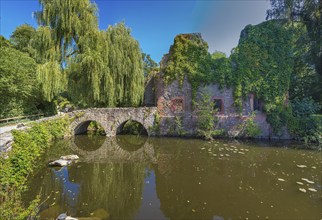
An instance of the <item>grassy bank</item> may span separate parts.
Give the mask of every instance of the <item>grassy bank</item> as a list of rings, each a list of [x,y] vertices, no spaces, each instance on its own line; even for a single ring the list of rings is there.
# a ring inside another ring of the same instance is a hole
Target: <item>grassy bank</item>
[[[36,169],[37,161],[50,146],[53,139],[63,138],[68,133],[69,119],[67,118],[62,118],[40,123],[36,123],[27,131],[13,131],[14,141],[11,151],[10,151],[7,159],[0,157],[0,206],[1,220],[18,220],[27,219],[31,216],[34,216],[37,212],[37,208],[39,201],[38,197],[27,206],[27,207],[22,204],[21,197],[22,193],[26,190],[27,177]]]

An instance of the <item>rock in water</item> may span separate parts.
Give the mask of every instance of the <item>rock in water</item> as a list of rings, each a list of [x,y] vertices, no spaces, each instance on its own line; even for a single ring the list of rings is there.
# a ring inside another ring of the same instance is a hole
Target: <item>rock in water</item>
[[[79,159],[80,158],[76,155],[68,155],[64,156],[61,156],[59,160],[56,160],[48,164],[51,166],[66,166],[70,164],[74,161]]]
[[[65,160],[77,160],[80,158],[76,155],[67,155],[65,156],[61,156],[60,159]]]
[[[60,160],[56,160],[54,161],[49,163],[50,166],[61,166],[61,167],[69,165],[71,162],[72,161],[66,160],[58,159]]]
[[[65,213],[63,213],[59,215],[56,219],[57,220],[65,220],[67,216],[67,214]]]

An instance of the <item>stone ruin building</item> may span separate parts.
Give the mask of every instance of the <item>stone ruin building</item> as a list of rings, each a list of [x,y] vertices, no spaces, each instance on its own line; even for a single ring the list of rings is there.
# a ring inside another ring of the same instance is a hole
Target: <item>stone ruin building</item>
[[[159,135],[171,136],[175,136],[179,135],[175,128],[176,124],[175,120],[179,118],[182,122],[182,126],[186,136],[195,136],[197,131],[197,117],[196,112],[193,108],[192,91],[191,85],[186,75],[181,87],[177,79],[167,85],[163,78],[163,73],[161,71],[149,80],[146,86],[145,91],[144,102],[146,106],[156,106],[160,117],[160,122]],[[266,115],[263,111],[264,104],[261,100],[256,98],[255,94],[249,94],[247,98],[242,100],[242,112],[239,112],[234,105],[233,90],[232,88],[220,88],[219,84],[210,83],[209,84],[198,87],[197,98],[201,91],[206,91],[214,105],[219,110],[214,115],[218,120],[216,127],[216,129],[224,129],[226,136],[233,137],[237,137],[240,133],[240,127],[253,112],[255,115],[254,121],[259,127],[261,131],[260,135],[256,138],[288,139],[290,138],[286,135],[279,137],[274,136],[271,127],[266,120]]]

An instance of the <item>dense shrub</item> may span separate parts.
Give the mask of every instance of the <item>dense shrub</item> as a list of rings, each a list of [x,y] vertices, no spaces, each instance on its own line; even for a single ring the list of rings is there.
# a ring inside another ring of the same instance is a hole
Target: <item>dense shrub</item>
[[[261,131],[260,127],[256,124],[255,120],[254,120],[256,115],[255,116],[255,112],[248,117],[246,119],[243,124],[242,122],[239,127],[240,127],[241,131],[239,135],[240,136],[242,137],[253,138],[259,135],[260,135]]]

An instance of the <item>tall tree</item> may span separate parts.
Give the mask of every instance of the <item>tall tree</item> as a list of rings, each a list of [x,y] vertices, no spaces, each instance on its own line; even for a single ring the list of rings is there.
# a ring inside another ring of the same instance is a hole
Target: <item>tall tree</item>
[[[39,94],[38,85],[35,74],[36,67],[36,63],[33,58],[22,52],[15,49],[4,37],[0,36],[0,49],[1,53],[0,60],[0,106],[0,118],[15,116],[33,113],[36,109],[38,103],[38,99],[37,95]]]
[[[50,0],[52,1],[44,0],[39,0],[42,10],[35,13],[39,25],[50,28],[51,32],[51,37],[53,44],[61,54],[61,61],[64,61],[67,56],[77,52],[81,53],[88,48],[88,47],[94,39],[90,38],[94,35],[98,35],[97,9],[96,5],[88,0]]]
[[[35,28],[27,24],[24,24],[17,27],[10,37],[10,41],[12,42],[16,49],[21,50],[19,51],[30,53],[28,54],[33,55],[34,52],[31,46],[31,40],[34,36],[36,32]]]
[[[114,26],[110,26],[106,32],[107,41],[109,42],[109,65],[108,63],[109,70],[114,80],[115,90],[115,94],[114,103],[119,106],[135,106],[140,105],[143,99],[144,89],[144,75],[143,68],[142,55],[140,49],[139,44],[130,34],[130,29],[126,27],[123,22]]]
[[[35,13],[39,26],[33,44],[37,50],[36,59],[40,64],[37,71],[38,75],[38,78],[41,82],[44,98],[48,101],[52,101],[59,93],[63,91],[66,84],[66,76],[65,72],[68,57],[76,56],[79,54],[88,54],[89,50],[96,46],[99,33],[97,19],[97,10],[96,5],[87,0],[63,0],[65,1],[55,0],[50,1],[44,0],[38,0],[41,6],[41,10]],[[88,72],[85,74],[89,75],[92,73]]]
[[[138,42],[130,35],[130,31],[123,22],[114,26],[110,26],[106,31],[101,31],[98,37],[96,46],[92,45],[91,49],[70,59],[69,73],[70,77],[70,87],[73,88],[73,98],[81,101],[80,105],[87,106],[96,106],[100,107],[117,106],[137,106],[142,103],[144,88],[144,77],[141,51]]]
[[[307,63],[314,66],[318,78],[312,86],[315,91],[315,98],[322,102],[322,47],[322,0],[270,0],[271,4],[271,9],[267,11],[267,19],[272,18],[279,19],[283,19],[293,23],[293,28],[298,28],[298,26],[294,26],[294,22],[304,24],[307,32],[308,41],[296,42],[302,44],[305,44],[310,49],[305,53],[300,55],[304,55]]]

